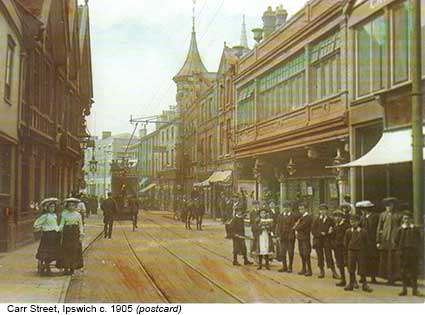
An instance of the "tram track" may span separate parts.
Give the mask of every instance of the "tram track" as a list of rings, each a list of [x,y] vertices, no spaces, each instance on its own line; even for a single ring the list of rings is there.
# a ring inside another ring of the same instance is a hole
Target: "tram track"
[[[148,280],[153,288],[155,289],[156,293],[160,296],[164,303],[172,303],[171,299],[167,295],[160,287],[153,276],[147,269],[142,260],[138,257],[134,248],[131,244],[124,229],[122,229],[122,232],[126,241],[128,247],[133,257],[142,271],[145,276]]]
[[[176,253],[163,244],[163,242],[144,229],[142,233],[146,234],[153,241],[164,250],[180,262],[182,263],[204,279],[212,285],[229,296],[237,302],[240,303],[248,303],[244,299],[240,297],[227,288],[222,285],[209,276],[203,272],[198,268]],[[126,235],[125,236],[128,245],[131,249],[132,253],[141,265],[143,266],[143,264],[136,254],[134,249],[131,244]],[[149,273],[145,267],[143,267],[144,272]],[[150,275],[148,276],[155,282],[154,278]],[[168,301],[171,300],[167,296]],[[155,286],[159,288],[158,284]],[[126,233],[123,231],[124,235]]]
[[[151,222],[160,227],[165,229],[175,235],[181,238],[186,240],[190,240],[192,243],[210,253],[216,256],[224,259],[231,262],[233,261],[228,257],[203,245],[199,242],[177,232],[169,228],[165,224],[161,224],[154,220],[149,218],[144,219]],[[325,303],[324,301],[300,290],[291,286],[266,275],[262,274],[263,277],[275,283],[283,286],[290,290],[291,290],[307,298],[312,300],[317,303]],[[148,232],[145,233],[149,234]]]

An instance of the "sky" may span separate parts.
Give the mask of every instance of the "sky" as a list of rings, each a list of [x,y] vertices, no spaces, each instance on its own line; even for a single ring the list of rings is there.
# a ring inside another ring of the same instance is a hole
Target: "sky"
[[[129,121],[131,115],[139,117],[157,115],[175,103],[176,88],[172,79],[184,63],[190,42],[193,0],[89,0],[94,94],[94,102],[91,115],[88,119],[88,127],[91,134],[98,135],[107,130],[115,134],[133,131],[133,127]],[[249,46],[254,47],[251,29],[262,26],[261,16],[268,6],[275,7],[282,3],[289,14],[288,18],[304,6],[305,0],[293,0],[289,1],[275,0],[197,0],[195,8],[197,41],[202,60],[209,72],[217,72],[224,42],[231,47],[240,43],[242,16],[246,15],[246,23]]]

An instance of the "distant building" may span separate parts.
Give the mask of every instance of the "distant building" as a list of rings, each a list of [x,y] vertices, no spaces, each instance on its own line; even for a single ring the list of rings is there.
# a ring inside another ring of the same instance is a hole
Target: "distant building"
[[[113,160],[119,160],[123,158],[126,158],[130,160],[135,160],[136,158],[134,151],[129,148],[138,143],[139,139],[137,135],[132,138],[130,133],[126,133],[114,135],[109,131],[103,131],[101,139],[95,138],[94,141],[94,148],[87,148],[85,152],[84,168],[86,187],[86,192],[91,195],[102,196],[106,196],[111,190],[111,164]],[[90,161],[93,157],[97,162],[97,168],[95,173],[90,172]]]

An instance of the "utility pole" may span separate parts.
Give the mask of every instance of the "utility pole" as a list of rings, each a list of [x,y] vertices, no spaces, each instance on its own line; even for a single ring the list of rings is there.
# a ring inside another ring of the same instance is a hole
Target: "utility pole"
[[[424,138],[423,135],[423,120],[421,79],[421,48],[421,23],[420,19],[421,11],[421,0],[412,0],[412,18],[413,24],[411,36],[411,45],[412,49],[411,54],[412,95],[412,150],[413,154],[412,159],[413,187],[413,208],[415,224],[422,226],[424,206],[424,176],[423,153]]]

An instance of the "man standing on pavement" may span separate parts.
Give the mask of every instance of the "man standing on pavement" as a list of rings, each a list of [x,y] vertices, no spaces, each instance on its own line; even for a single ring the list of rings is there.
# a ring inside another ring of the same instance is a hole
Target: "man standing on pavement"
[[[104,238],[108,238],[111,239],[113,226],[114,217],[117,211],[117,206],[115,201],[112,197],[112,193],[108,192],[108,198],[107,198],[103,201],[101,205],[101,209],[103,210],[104,218]]]

